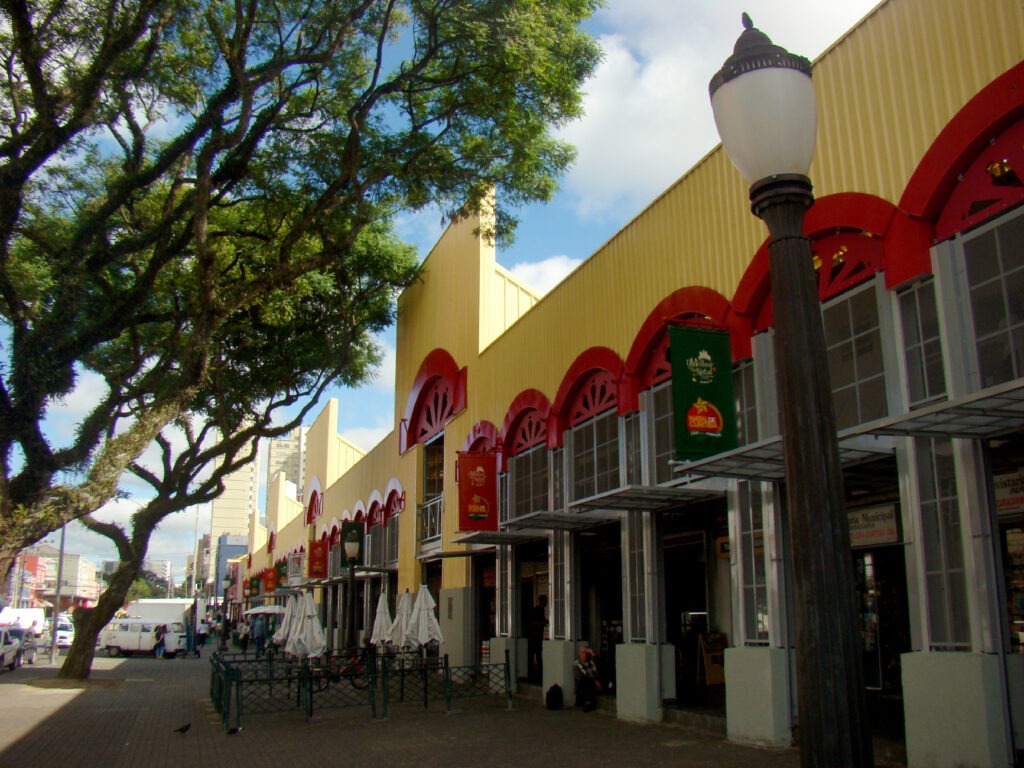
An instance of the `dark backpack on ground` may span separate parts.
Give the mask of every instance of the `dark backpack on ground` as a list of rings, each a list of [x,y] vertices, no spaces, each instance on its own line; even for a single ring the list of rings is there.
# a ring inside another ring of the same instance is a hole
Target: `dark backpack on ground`
[[[559,710],[563,708],[563,691],[560,685],[556,684],[553,684],[546,693],[545,700],[546,708],[550,710]]]

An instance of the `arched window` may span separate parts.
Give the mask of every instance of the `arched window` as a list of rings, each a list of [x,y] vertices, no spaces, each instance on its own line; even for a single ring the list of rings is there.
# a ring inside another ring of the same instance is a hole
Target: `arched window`
[[[592,373],[579,389],[568,413],[571,437],[571,499],[577,500],[619,487],[620,483],[619,466],[619,428],[617,410],[616,383],[609,372],[600,370]]]

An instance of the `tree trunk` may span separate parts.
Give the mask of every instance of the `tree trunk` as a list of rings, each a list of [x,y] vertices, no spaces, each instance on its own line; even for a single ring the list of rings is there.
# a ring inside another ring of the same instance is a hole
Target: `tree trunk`
[[[113,575],[107,588],[100,596],[96,606],[91,608],[76,608],[73,615],[75,624],[75,638],[63,665],[58,673],[58,678],[69,679],[88,679],[95,654],[99,634],[106,625],[124,605],[130,588],[140,569],[141,561],[121,562],[118,569]]]

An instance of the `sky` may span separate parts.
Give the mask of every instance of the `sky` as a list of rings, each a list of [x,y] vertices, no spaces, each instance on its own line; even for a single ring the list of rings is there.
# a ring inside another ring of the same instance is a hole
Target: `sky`
[[[610,0],[585,26],[600,42],[605,56],[584,88],[585,117],[559,130],[557,134],[577,147],[576,163],[561,180],[560,189],[553,202],[520,208],[515,243],[497,253],[498,262],[541,294],[551,289],[719,143],[710,107],[707,83],[729,55],[742,29],[741,13],[747,11],[756,26],[784,48],[814,60],[877,6],[877,0]],[[374,382],[356,390],[337,389],[328,394],[340,400],[338,434],[367,451],[391,431],[394,402],[394,330],[379,339],[386,356]],[[149,558],[171,560],[174,580],[181,581],[186,557],[194,552],[196,535],[209,531],[209,509],[205,508],[174,514],[162,523],[151,540]],[[417,247],[422,260],[443,232],[439,212],[429,210],[399,217],[398,233]],[[110,542],[73,523],[67,527],[66,549],[96,562],[117,559]],[[139,507],[137,498],[114,501],[96,516],[123,522]],[[63,405],[64,414],[71,417],[90,400],[87,380]],[[56,545],[60,534],[52,534],[46,540]],[[311,413],[310,422],[322,409],[318,404]]]

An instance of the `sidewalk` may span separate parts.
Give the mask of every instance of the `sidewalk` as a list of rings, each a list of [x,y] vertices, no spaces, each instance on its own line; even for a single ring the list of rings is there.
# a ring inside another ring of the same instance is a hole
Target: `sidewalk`
[[[392,704],[388,719],[371,720],[368,709],[325,710],[307,724],[300,713],[245,716],[241,733],[227,735],[209,701],[209,660],[187,659],[161,661],[148,657],[113,659],[97,655],[91,679],[78,688],[61,688],[54,668],[42,662],[0,675],[0,768],[22,768],[27,765],[119,768],[206,765],[266,768],[420,766],[454,768],[597,768],[714,766],[756,768],[795,768],[800,762],[796,750],[771,751],[736,746],[710,734],[674,726],[628,724],[599,713],[585,714],[575,709],[549,712],[538,703],[517,697],[511,711],[501,697],[461,700],[450,715],[439,702],[427,710],[415,703]],[[186,723],[192,724],[184,735],[173,731]]]

